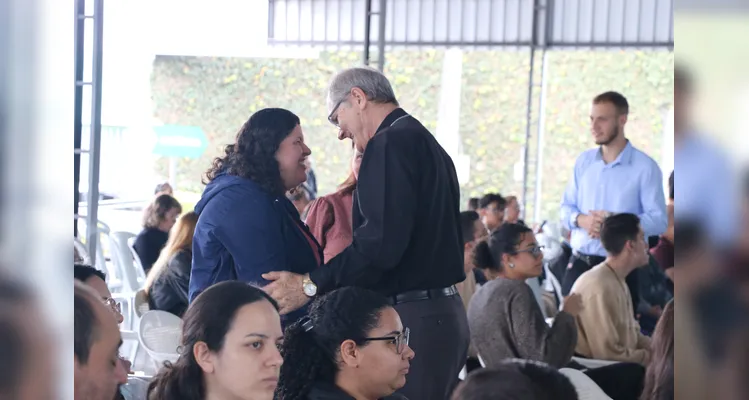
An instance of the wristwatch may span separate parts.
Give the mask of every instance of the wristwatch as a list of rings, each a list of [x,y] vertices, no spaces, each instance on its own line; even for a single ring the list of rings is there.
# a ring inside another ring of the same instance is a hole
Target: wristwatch
[[[314,297],[316,294],[318,289],[316,284],[310,279],[309,275],[306,275],[303,280],[303,290],[305,294],[309,297]]]

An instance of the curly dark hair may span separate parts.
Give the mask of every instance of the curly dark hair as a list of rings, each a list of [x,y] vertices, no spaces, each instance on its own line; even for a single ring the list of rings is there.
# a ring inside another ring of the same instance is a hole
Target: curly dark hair
[[[182,206],[175,198],[167,194],[162,194],[155,198],[153,202],[146,207],[143,216],[143,228],[156,228],[165,218],[167,213],[172,209],[176,208],[180,214],[182,211]]]
[[[225,281],[212,286],[197,296],[184,315],[179,359],[174,363],[167,362],[149,385],[147,398],[151,400],[203,400],[206,394],[203,372],[196,360],[193,351],[194,345],[200,341],[204,342],[212,352],[219,352],[223,346],[225,337],[231,326],[237,312],[242,306],[261,301],[268,301],[278,310],[278,304],[262,290],[244,282],[236,281]]]
[[[304,400],[315,382],[334,383],[339,369],[337,359],[340,346],[345,340],[355,340],[358,346],[365,346],[366,342],[358,339],[366,337],[368,333],[378,325],[380,311],[391,306],[388,299],[375,292],[355,287],[346,287],[329,293],[319,298],[311,305],[308,316],[286,328],[281,353],[284,359],[280,372],[279,384],[276,391],[277,398],[281,400]]]
[[[266,108],[256,112],[246,121],[236,136],[235,143],[225,146],[225,156],[215,158],[210,169],[206,172],[202,183],[206,184],[213,180],[222,173],[233,175],[252,180],[270,193],[281,195],[286,192],[281,176],[278,162],[275,157],[281,143],[293,130],[300,122],[300,118],[289,110],[278,108]]]
[[[502,225],[490,235],[487,239],[480,242],[475,246],[473,257],[475,266],[480,269],[501,272],[503,268],[501,264],[503,254],[515,254],[517,247],[523,239],[524,235],[533,231],[525,225],[517,223],[507,223]]]

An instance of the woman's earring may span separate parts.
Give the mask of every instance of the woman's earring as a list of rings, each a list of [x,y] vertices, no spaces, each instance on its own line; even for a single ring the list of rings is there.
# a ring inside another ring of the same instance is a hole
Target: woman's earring
[[[514,263],[510,263],[509,266],[510,268],[514,268],[514,266],[515,268]]]

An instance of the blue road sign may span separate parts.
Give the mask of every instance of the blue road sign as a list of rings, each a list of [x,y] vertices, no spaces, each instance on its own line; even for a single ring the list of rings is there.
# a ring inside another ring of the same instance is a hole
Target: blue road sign
[[[208,140],[202,128],[195,126],[167,125],[153,127],[156,137],[156,143],[152,152],[155,154],[168,157],[191,158],[199,158],[204,152],[208,145]]]

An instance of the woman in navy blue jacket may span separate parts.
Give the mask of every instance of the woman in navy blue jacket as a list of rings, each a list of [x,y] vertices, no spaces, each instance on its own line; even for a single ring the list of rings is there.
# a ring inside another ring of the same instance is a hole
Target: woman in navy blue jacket
[[[272,271],[287,271],[303,274],[309,273],[321,264],[322,254],[320,247],[305,225],[300,220],[297,210],[285,196],[286,192],[297,187],[306,180],[305,159],[312,153],[304,142],[299,118],[287,109],[270,108],[258,111],[244,124],[237,135],[235,143],[226,147],[224,156],[215,159],[204,180],[207,185],[194,210],[199,216],[194,236],[192,266],[189,295],[191,301],[206,288],[221,281],[238,280],[263,286],[268,283],[260,275]],[[306,307],[283,317],[284,326],[306,314]]]

